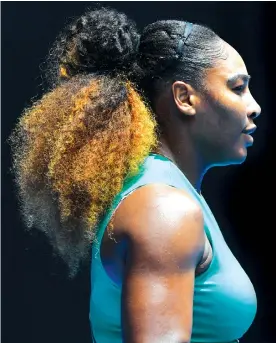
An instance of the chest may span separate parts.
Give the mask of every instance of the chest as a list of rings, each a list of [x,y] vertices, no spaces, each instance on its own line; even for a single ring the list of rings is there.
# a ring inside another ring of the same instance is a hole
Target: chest
[[[214,340],[227,342],[240,337],[247,331],[254,319],[256,313],[257,305],[256,295],[252,284],[248,276],[229,248],[215,220],[212,215],[207,213],[205,217],[205,230],[212,248],[212,260],[207,270],[203,273],[195,278],[193,311],[194,313],[194,323],[193,332],[196,337],[204,332],[205,337],[212,334]],[[216,330],[210,331],[215,322]]]

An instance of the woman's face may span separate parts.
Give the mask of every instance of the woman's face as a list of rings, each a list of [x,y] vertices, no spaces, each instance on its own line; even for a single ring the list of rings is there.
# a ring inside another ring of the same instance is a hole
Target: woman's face
[[[214,165],[224,165],[238,163],[242,163],[245,159],[247,155],[247,148],[253,144],[253,137],[248,134],[256,128],[253,120],[260,114],[261,109],[251,94],[249,88],[249,76],[245,65],[240,55],[229,45],[225,42],[225,46],[228,56],[226,60],[219,60],[216,66],[207,71],[205,84],[206,88],[203,95],[200,95],[196,104],[196,110],[194,130],[195,143],[200,150],[205,160]]]

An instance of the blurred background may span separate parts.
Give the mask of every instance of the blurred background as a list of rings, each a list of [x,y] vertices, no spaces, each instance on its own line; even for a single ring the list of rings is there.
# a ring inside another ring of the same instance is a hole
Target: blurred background
[[[65,267],[61,261],[51,255],[51,246],[40,232],[26,233],[20,218],[14,187],[9,169],[11,164],[9,147],[6,141],[18,117],[33,97],[39,97],[42,93],[41,66],[54,39],[69,19],[79,15],[88,7],[93,7],[93,2],[2,2],[2,152],[1,158],[2,200],[2,343],[91,343],[88,313],[90,285],[89,274],[89,266],[84,266],[82,271],[73,281],[67,280]],[[124,12],[135,21],[140,29],[151,22],[162,19],[182,19],[208,25],[226,41],[236,48],[244,59],[249,73],[252,77],[250,90],[262,108],[262,114],[257,121],[258,129],[254,135],[255,145],[249,149],[247,161],[242,165],[211,169],[203,181],[203,193],[220,226],[226,241],[254,284],[258,300],[258,312],[253,324],[240,343],[276,343],[275,314],[276,302],[274,276],[274,254],[276,247],[273,231],[275,227],[275,189],[273,160],[276,155],[275,133],[274,135],[275,116],[273,108],[275,87],[274,83],[275,67],[273,48],[275,41],[275,2],[158,2],[103,2],[108,5]]]

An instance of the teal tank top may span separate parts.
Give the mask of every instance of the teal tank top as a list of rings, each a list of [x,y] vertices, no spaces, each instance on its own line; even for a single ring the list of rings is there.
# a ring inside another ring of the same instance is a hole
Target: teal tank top
[[[93,340],[97,343],[122,343],[121,320],[121,287],[112,281],[106,272],[101,262],[100,255],[100,245],[104,232],[113,212],[121,201],[133,191],[142,186],[148,184],[160,183],[186,190],[202,208],[204,219],[204,228],[213,250],[213,257],[209,268],[195,278],[193,309],[193,323],[191,343],[225,343],[238,341],[249,328],[256,314],[256,296],[252,285],[248,277],[230,250],[225,241],[218,225],[210,209],[202,196],[198,194],[192,185],[178,167],[168,159],[160,155],[151,153],[145,160],[136,176],[126,180],[122,190],[115,198],[111,206],[102,219],[97,232],[97,240],[92,246],[90,311],[89,316]]]

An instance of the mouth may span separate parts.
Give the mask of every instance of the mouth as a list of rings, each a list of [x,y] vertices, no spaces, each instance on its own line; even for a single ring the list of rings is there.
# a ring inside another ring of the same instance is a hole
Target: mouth
[[[254,133],[256,131],[257,127],[256,125],[252,125],[252,126],[245,128],[242,132],[242,133],[250,135]]]

